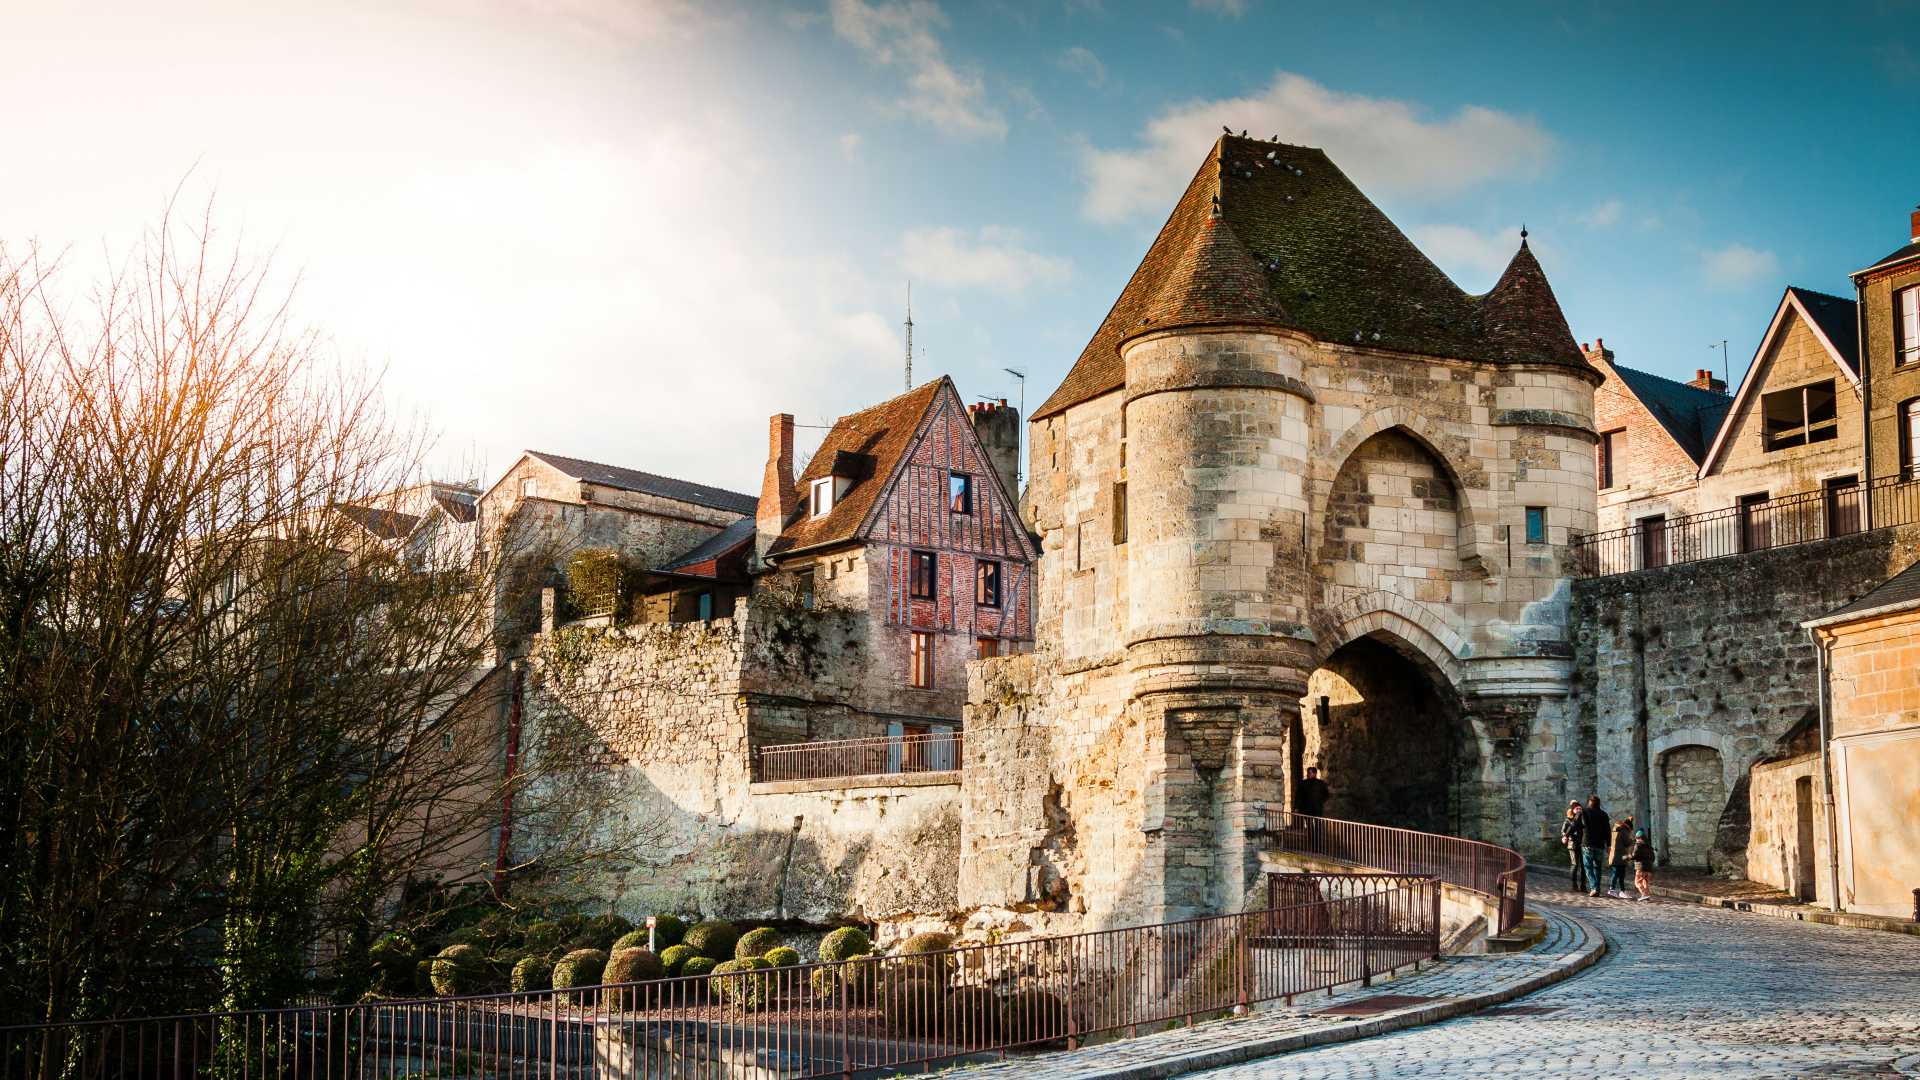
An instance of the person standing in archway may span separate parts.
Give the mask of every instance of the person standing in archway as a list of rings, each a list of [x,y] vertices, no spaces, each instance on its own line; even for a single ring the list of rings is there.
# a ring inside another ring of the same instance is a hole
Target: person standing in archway
[[[1610,817],[1603,809],[1598,794],[1591,795],[1581,816],[1584,848],[1583,866],[1588,880],[1590,896],[1597,897],[1601,895],[1601,869],[1606,859],[1612,836],[1612,826]]]
[[[1586,890],[1582,862],[1583,814],[1581,805],[1578,800],[1570,800],[1562,823],[1561,840],[1568,853],[1570,868],[1570,887],[1577,892]]]
[[[1294,812],[1317,817],[1324,816],[1324,811],[1330,795],[1329,785],[1319,777],[1317,767],[1309,767],[1305,770],[1306,776],[1296,787],[1293,803]]]

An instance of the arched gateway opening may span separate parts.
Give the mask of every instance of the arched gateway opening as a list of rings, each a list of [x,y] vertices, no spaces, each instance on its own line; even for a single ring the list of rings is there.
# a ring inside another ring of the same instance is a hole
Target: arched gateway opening
[[[1456,695],[1443,674],[1407,643],[1383,634],[1360,637],[1335,650],[1309,678],[1298,725],[1289,738],[1290,773],[1296,783],[1308,766],[1317,767],[1333,793],[1324,813],[1332,817],[1428,832],[1460,835],[1464,819],[1469,817],[1462,795],[1477,771],[1476,744],[1467,730]]]

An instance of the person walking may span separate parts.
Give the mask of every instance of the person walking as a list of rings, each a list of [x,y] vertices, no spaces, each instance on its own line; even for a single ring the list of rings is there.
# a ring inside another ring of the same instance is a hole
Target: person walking
[[[1312,816],[1322,816],[1330,795],[1329,785],[1319,777],[1317,767],[1308,767],[1305,771],[1306,775],[1296,788],[1293,808],[1296,813]]]
[[[1584,851],[1583,866],[1589,887],[1588,896],[1597,897],[1601,895],[1601,868],[1611,840],[1611,820],[1602,807],[1598,794],[1591,796],[1581,814]]]
[[[1614,824],[1609,855],[1610,875],[1607,896],[1628,900],[1627,885],[1627,870],[1634,837],[1634,818],[1627,814]]]
[[[1582,807],[1578,800],[1571,800],[1569,804],[1561,827],[1561,841],[1568,851],[1570,866],[1570,885],[1575,892],[1585,891],[1586,887],[1582,866],[1582,847],[1583,825]]]
[[[1643,902],[1651,900],[1652,870],[1655,859],[1655,852],[1653,846],[1647,839],[1645,829],[1635,831],[1633,844],[1629,851],[1628,857],[1635,866],[1634,884],[1638,893],[1637,901]]]

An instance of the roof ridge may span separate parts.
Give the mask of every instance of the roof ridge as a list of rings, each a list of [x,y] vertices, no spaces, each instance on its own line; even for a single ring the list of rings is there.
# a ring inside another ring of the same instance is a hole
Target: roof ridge
[[[1845,303],[1850,305],[1855,304],[1856,299],[1807,287],[1789,284],[1785,287],[1788,291],[1806,295],[1810,295]]]

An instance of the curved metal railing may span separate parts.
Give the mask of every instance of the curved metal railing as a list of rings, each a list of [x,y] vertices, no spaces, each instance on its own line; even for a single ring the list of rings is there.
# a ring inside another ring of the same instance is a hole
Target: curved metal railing
[[[1514,850],[1489,843],[1417,831],[1286,812],[1275,835],[1281,850],[1334,858],[1393,873],[1430,876],[1483,895],[1499,903],[1499,932],[1505,933],[1519,923],[1524,914],[1526,866],[1524,858]]]

